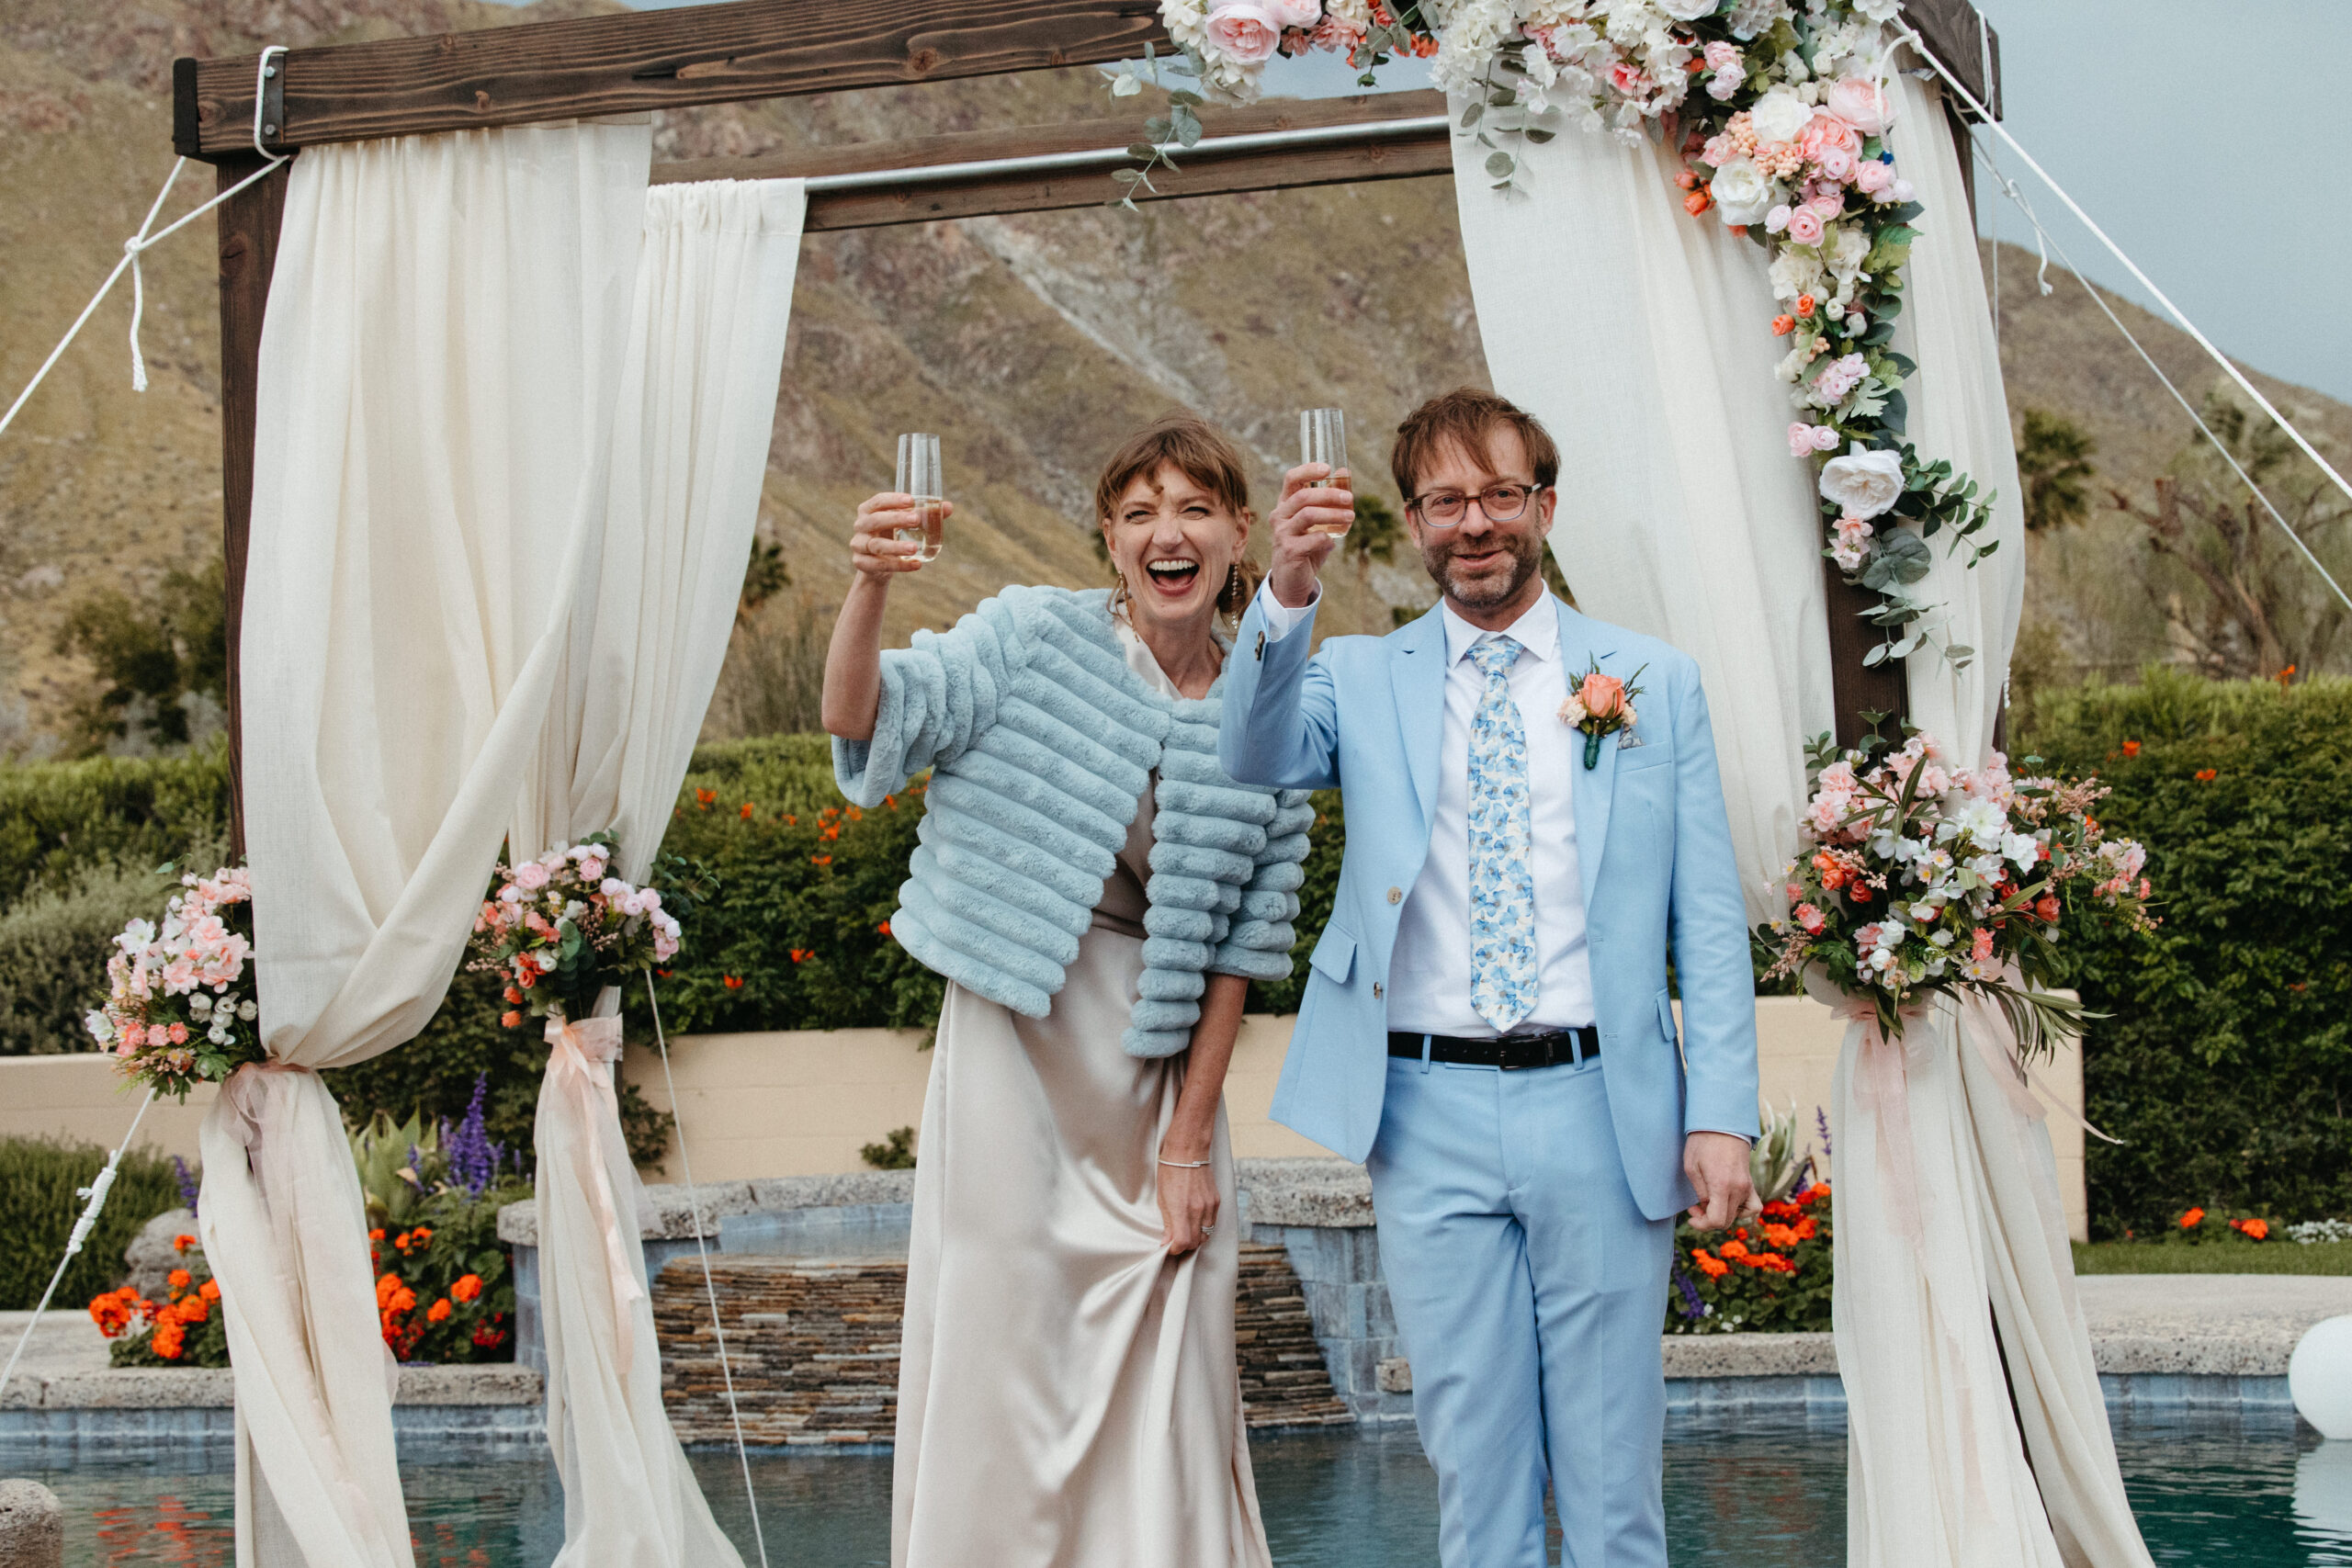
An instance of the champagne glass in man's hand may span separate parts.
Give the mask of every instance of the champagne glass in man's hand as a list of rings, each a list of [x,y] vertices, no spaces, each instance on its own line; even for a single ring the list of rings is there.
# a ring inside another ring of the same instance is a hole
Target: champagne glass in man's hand
[[[873,496],[860,505],[853,540],[853,564],[858,571],[884,581],[897,573],[914,570],[938,557],[944,545],[944,523],[955,508],[944,499],[938,435],[930,434],[908,434],[899,437],[896,491]]]
[[[1348,468],[1343,410],[1334,408],[1302,410],[1300,416],[1302,467],[1318,465],[1324,469],[1323,488],[1351,492],[1351,479]],[[1345,518],[1323,518],[1312,525],[1318,532],[1343,536],[1352,524],[1352,502],[1351,498]]]
[[[1283,494],[1270,519],[1274,548],[1268,580],[1277,601],[1291,608],[1302,608],[1316,596],[1320,568],[1353,523],[1353,499],[1348,487],[1343,423],[1339,410],[1314,410],[1302,413],[1302,443],[1306,459],[1285,475]]]

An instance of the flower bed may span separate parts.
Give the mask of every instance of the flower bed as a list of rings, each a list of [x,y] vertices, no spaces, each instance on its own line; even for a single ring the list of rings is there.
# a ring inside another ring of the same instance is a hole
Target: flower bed
[[[100,1332],[112,1341],[108,1357],[112,1367],[221,1368],[230,1364],[220,1289],[212,1280],[195,1235],[176,1235],[173,1247],[182,1262],[167,1277],[167,1297],[162,1303],[142,1298],[136,1289],[128,1285],[96,1297],[88,1309]]]
[[[1725,1233],[1699,1233],[1686,1221],[1679,1221],[1665,1326],[1668,1334],[1702,1335],[1743,1332],[1826,1332],[1831,1326],[1833,1219],[1831,1186],[1825,1182],[1803,1186],[1785,1198],[1766,1203],[1758,1219]]]

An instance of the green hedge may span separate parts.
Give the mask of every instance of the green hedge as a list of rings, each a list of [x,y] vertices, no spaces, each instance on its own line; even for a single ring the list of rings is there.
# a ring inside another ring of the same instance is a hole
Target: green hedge
[[[2018,753],[2035,750],[2069,771],[2096,772],[2113,788],[2099,813],[2110,828],[2146,842],[2163,923],[2151,936],[2114,936],[2077,948],[2070,963],[2087,1006],[2113,1015],[2091,1026],[2086,1047],[2087,1118],[2123,1145],[2089,1144],[2087,1176],[2094,1233],[2104,1237],[2157,1230],[2195,1204],[2300,1219],[2352,1213],[2352,681],[2324,678],[2283,690],[2273,682],[2220,683],[2152,669],[2138,686],[2095,685],[2041,694],[2019,721]]]
[[[92,871],[117,866],[153,866],[187,854],[192,847],[226,844],[229,793],[225,746],[215,745],[175,759],[102,759],[0,767],[0,908],[40,892],[68,893]]]
[[[104,1167],[108,1150],[96,1145],[23,1138],[0,1139],[0,1310],[28,1310],[37,1305],[85,1205],[76,1190],[88,1185]],[[168,1160],[135,1151],[125,1155],[101,1218],[64,1276],[52,1304],[69,1313],[83,1311],[92,1298],[114,1286],[125,1276],[125,1249],[149,1219],[181,1205],[177,1176]]]

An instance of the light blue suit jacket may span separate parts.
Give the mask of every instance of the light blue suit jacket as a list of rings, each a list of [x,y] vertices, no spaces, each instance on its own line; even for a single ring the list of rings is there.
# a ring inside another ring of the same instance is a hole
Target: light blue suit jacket
[[[1753,984],[1744,900],[1732,849],[1707,709],[1696,663],[1662,642],[1593,620],[1558,604],[1561,653],[1570,681],[1593,666],[1627,680],[1642,670],[1635,748],[1605,738],[1596,769],[1572,769],[1577,847],[1605,1086],[1626,1179],[1642,1212],[1659,1220],[1694,1201],[1680,1160],[1685,1134],[1702,1130],[1756,1135],[1758,1091]],[[1446,669],[1444,627],[1437,609],[1385,637],[1334,637],[1310,657],[1312,618],[1278,641],[1268,638],[1261,607],[1252,602],[1227,662],[1219,754],[1236,781],[1277,787],[1341,788],[1348,829],[1341,874],[1329,922],[1310,958],[1310,976],[1272,1106],[1273,1118],[1354,1161],[1367,1157],[1380,1127],[1387,1071],[1385,990],[1402,907],[1429,854],[1438,786]],[[1665,967],[1672,952],[1683,1006],[1679,1049]],[[1553,715],[1524,715],[1527,724],[1558,722]]]

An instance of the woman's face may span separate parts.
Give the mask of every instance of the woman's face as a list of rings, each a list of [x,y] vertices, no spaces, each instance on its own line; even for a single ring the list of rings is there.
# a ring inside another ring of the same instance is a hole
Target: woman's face
[[[1140,630],[1148,626],[1208,625],[1233,566],[1242,553],[1254,517],[1249,512],[1235,513],[1217,500],[1209,490],[1172,465],[1164,465],[1153,473],[1132,480],[1101,525],[1114,565],[1125,584],[1130,615]]]

